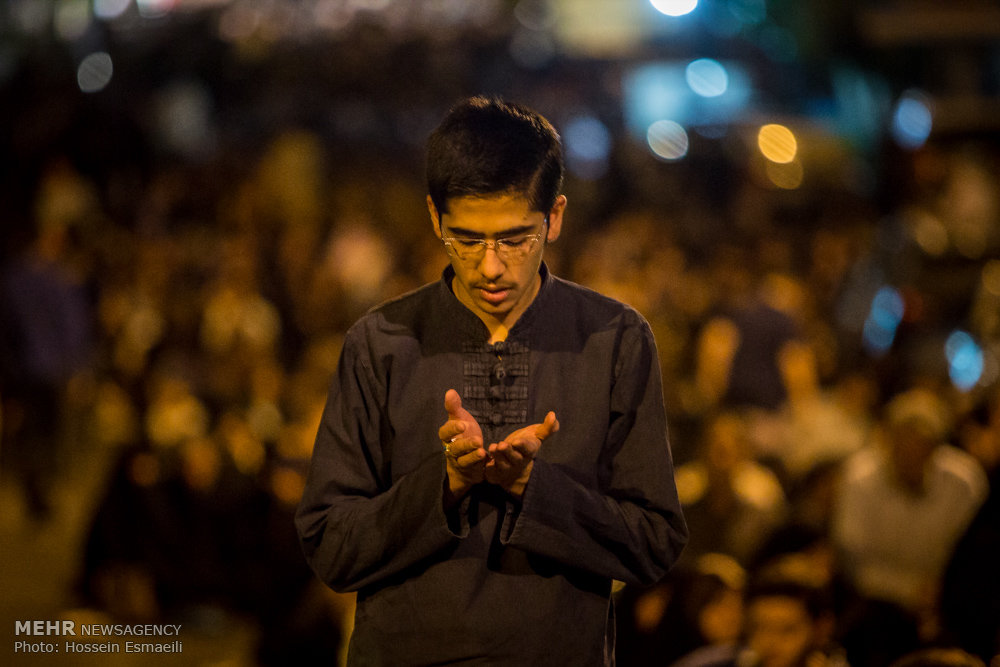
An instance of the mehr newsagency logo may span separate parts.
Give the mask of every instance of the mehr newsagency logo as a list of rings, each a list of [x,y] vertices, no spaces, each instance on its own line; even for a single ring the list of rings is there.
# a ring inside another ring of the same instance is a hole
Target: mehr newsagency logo
[[[78,623],[72,620],[15,620],[14,634],[16,638],[13,649],[15,653],[68,653],[183,653],[183,642],[179,639],[182,625],[175,624]],[[41,638],[46,639],[22,639],[22,637]]]

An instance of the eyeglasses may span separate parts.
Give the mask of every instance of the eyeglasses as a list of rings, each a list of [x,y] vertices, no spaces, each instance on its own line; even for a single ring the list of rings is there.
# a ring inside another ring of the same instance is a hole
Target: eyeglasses
[[[478,238],[460,237],[442,237],[442,241],[450,253],[462,261],[479,260],[484,257],[487,249],[492,248],[500,260],[505,263],[518,263],[522,261],[531,253],[542,236],[542,233],[534,233],[490,240]],[[544,223],[548,222],[547,215]]]
[[[503,263],[517,263],[524,260],[531,252],[541,237],[540,233],[534,234],[491,240],[472,238],[450,237],[443,237],[442,240],[447,249],[461,260],[479,260],[484,256],[487,248],[492,248]]]

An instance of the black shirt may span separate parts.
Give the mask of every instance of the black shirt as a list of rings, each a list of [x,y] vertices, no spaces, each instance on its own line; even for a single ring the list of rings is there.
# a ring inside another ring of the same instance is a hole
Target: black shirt
[[[540,292],[500,345],[490,345],[488,328],[452,294],[450,266],[441,280],[375,308],[349,329],[316,442],[311,469],[297,521],[306,556],[319,577],[334,589],[359,591],[349,662],[354,665],[457,664],[548,664],[581,666],[610,664],[614,637],[610,595],[612,579],[647,585],[660,579],[675,562],[688,536],[675,489],[655,343],[647,323],[633,308],[549,274],[543,264]],[[443,405],[446,390],[459,390],[465,407],[480,421],[486,445],[555,411],[562,428],[543,442],[521,502],[488,483],[478,484],[453,511],[444,512],[445,459],[437,431],[447,418]]]

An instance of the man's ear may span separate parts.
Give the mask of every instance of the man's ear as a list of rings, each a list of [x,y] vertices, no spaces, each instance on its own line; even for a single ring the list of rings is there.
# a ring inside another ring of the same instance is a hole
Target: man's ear
[[[565,195],[559,195],[556,199],[548,214],[548,227],[546,237],[546,242],[554,242],[560,236],[563,216],[567,203],[567,199]]]
[[[432,222],[435,234],[440,240],[442,237],[442,233],[439,213],[430,195],[426,195],[426,203]]]

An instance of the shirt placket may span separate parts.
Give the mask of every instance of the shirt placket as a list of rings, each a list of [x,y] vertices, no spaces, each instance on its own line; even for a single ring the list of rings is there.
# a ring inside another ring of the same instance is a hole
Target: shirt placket
[[[465,392],[463,396],[469,411],[477,420],[483,430],[485,445],[496,442],[527,423],[528,397],[529,349],[524,344],[514,341],[504,341],[494,344],[482,344],[468,348],[465,355]]]

